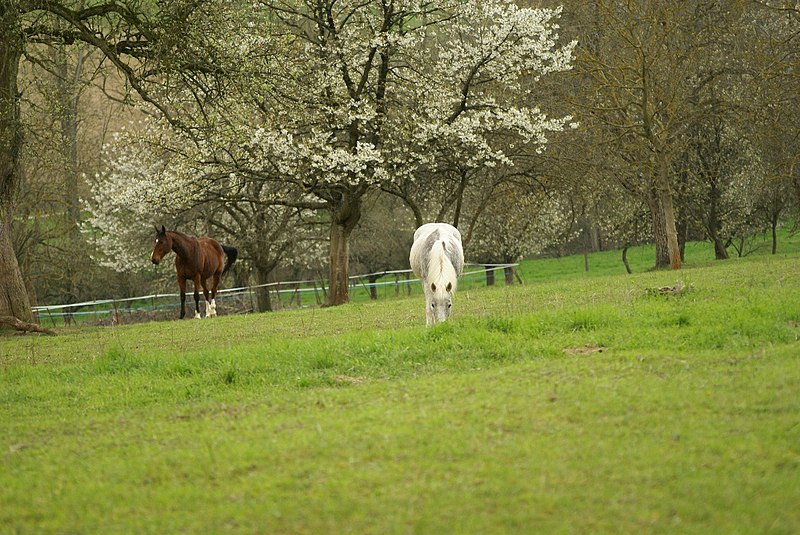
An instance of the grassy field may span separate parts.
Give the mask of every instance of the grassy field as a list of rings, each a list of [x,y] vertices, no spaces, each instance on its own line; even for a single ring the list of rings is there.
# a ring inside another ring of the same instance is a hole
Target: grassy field
[[[525,286],[459,289],[452,322],[426,330],[421,297],[204,320],[65,330],[57,337],[5,336],[0,346],[0,533],[728,533],[799,533],[800,527],[800,255],[794,242],[784,254],[711,262],[706,244],[681,272],[644,272],[653,255],[645,248],[631,252],[636,274],[624,275],[617,251],[591,256],[588,275],[581,257],[530,262],[521,268]],[[679,280],[685,289],[674,295],[657,291]]]

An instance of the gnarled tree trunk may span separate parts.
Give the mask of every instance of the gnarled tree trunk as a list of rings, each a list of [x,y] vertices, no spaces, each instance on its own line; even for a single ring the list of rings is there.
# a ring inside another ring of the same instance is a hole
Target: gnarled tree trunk
[[[256,306],[258,312],[268,312],[273,310],[271,302],[270,290],[267,286],[256,288]],[[254,262],[253,267],[255,273],[256,283],[259,286],[268,284],[271,282],[269,277],[275,266],[264,266],[257,262]]]
[[[21,178],[19,163],[19,155],[22,143],[22,127],[20,119],[19,96],[17,85],[17,75],[23,44],[16,7],[3,2],[0,6],[0,316],[11,316],[27,323],[34,321],[29,300],[13,247],[10,234],[11,221],[13,216],[13,200],[18,191]]]
[[[663,227],[666,235],[667,249],[667,253],[669,260],[669,266],[673,269],[680,269],[682,264],[678,240],[674,206],[672,193],[670,185],[670,164],[666,157],[663,153],[658,156],[657,163],[655,188],[659,204],[662,208],[661,212],[664,219]]]
[[[650,212],[656,256],[655,268],[663,268],[670,265],[664,217],[662,212],[662,208],[654,191],[651,191],[646,200]]]
[[[326,305],[333,306],[349,303],[349,262],[350,236],[361,217],[361,195],[349,192],[342,195],[339,204],[333,209],[330,233],[330,250],[329,287],[326,301]]]
[[[656,268],[665,268],[680,269],[682,264],[676,224],[674,205],[669,180],[669,164],[665,155],[658,155],[657,164],[652,177],[652,185],[646,200],[651,213],[653,232],[656,249]]]

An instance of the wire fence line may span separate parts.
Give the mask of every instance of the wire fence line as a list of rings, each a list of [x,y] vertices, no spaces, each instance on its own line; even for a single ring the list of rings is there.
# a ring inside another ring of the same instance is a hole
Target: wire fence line
[[[82,323],[112,324],[159,319],[158,312],[178,309],[180,305],[180,294],[170,292],[115,299],[102,299],[65,304],[33,306],[31,310],[39,323],[71,325]],[[286,308],[318,305],[323,304],[327,290],[324,279],[309,279],[305,280],[279,281],[263,284],[219,289],[217,295],[218,309],[230,313],[244,313],[256,311],[257,294],[265,289],[277,298],[277,308]],[[411,276],[412,272],[409,268],[354,275],[349,277],[351,290],[364,289],[371,300],[377,298],[383,288],[383,296],[388,298],[388,289],[393,289],[396,296],[404,292],[410,294],[411,286],[419,281]],[[476,268],[462,273],[461,280],[474,280],[498,269],[517,268],[518,263],[502,264],[467,264]],[[313,293],[313,301],[303,297]],[[392,280],[378,280],[391,276]]]

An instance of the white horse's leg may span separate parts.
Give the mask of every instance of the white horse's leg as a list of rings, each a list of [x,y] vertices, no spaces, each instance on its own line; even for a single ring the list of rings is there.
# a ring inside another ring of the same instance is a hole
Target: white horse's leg
[[[426,296],[425,312],[426,310],[426,326],[430,326],[435,324],[435,316],[431,307],[431,301]]]

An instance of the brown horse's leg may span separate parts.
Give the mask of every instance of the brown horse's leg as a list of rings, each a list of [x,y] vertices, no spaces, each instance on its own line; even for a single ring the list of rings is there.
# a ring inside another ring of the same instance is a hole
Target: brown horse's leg
[[[205,317],[214,317],[215,313],[210,297],[208,286],[208,280],[204,278],[201,281],[206,307]]]
[[[220,279],[220,272],[218,271],[213,274],[211,290],[211,309],[214,317],[217,315],[216,308],[216,303],[215,299]]]
[[[184,319],[185,315],[186,287],[186,278],[179,276],[177,278],[180,290],[181,306],[180,315],[180,319]]]
[[[201,276],[197,274],[194,278],[194,289],[195,311],[195,319],[201,318],[199,306],[200,295],[199,291],[201,284]]]

